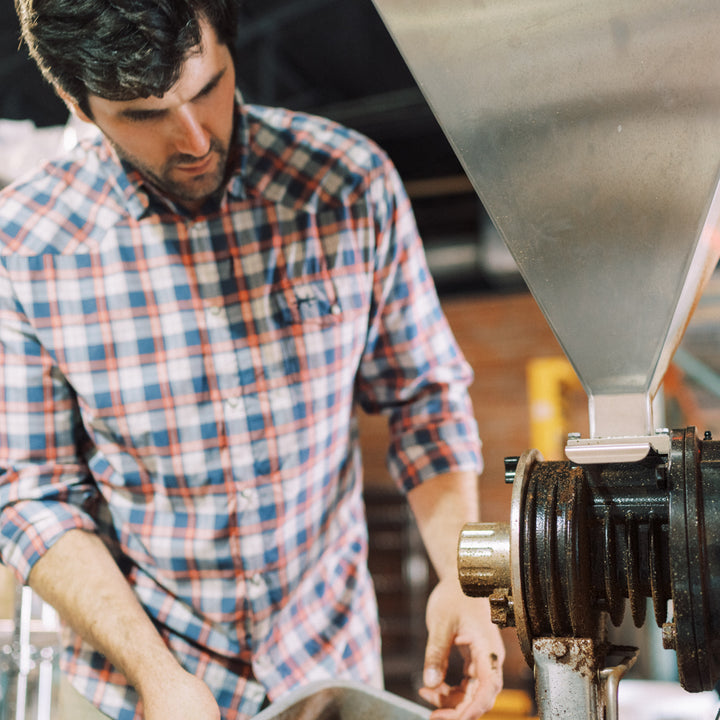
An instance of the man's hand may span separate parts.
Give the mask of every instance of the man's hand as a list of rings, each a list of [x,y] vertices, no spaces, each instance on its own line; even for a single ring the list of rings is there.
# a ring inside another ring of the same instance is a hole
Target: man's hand
[[[220,710],[208,686],[198,678],[182,670],[178,666],[177,670],[172,672],[160,682],[147,683],[147,687],[141,686],[138,690],[142,699],[145,720],[220,720]]]
[[[425,700],[438,708],[432,715],[432,720],[473,720],[491,709],[503,684],[502,669],[505,653],[499,630],[490,620],[489,602],[485,599],[467,597],[463,594],[457,575],[457,541],[464,523],[478,520],[477,476],[469,472],[457,472],[438,476],[414,488],[408,496],[427,550],[440,581],[429,598],[426,614],[426,621],[429,634],[425,658],[424,679],[425,687],[419,692]],[[445,678],[452,647],[457,647],[465,659],[464,677],[458,686],[450,687]]]
[[[471,598],[464,595],[456,578],[450,577],[440,582],[433,591],[428,602],[426,617],[429,636],[426,650],[423,680],[425,687],[420,690],[421,698],[440,709],[433,712],[431,720],[473,720],[491,709],[503,685],[502,666],[505,655],[504,645],[498,629],[490,620],[489,605],[487,599]],[[464,676],[459,685],[449,686],[445,679],[450,653],[454,645],[458,648],[464,660]]]

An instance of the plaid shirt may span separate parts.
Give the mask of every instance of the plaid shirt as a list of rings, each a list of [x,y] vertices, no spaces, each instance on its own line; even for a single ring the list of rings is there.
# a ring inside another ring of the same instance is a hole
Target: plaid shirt
[[[391,440],[387,462],[399,486],[407,490],[440,472],[480,468],[479,443],[467,393],[471,373],[455,343],[438,304],[407,197],[388,158],[365,138],[325,120],[276,109],[242,106],[235,127],[241,155],[220,199],[192,218],[151,189],[135,171],[119,162],[101,138],[2,192],[0,202],[0,552],[22,580],[45,551],[70,528],[84,528],[105,536],[140,600],[184,666],[208,682],[228,720],[255,715],[267,692],[272,699],[300,683],[330,677],[379,682],[379,644],[376,603],[366,564],[367,548],[355,406],[388,414]],[[62,664],[77,688],[113,718],[138,718],[136,693],[106,660],[76,637],[69,637]]]

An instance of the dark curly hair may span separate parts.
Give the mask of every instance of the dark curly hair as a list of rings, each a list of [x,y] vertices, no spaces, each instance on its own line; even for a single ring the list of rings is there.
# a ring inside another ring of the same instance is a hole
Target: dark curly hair
[[[228,46],[233,54],[237,20],[235,0],[14,0],[23,37],[33,58],[46,78],[74,100],[89,116],[88,93],[110,100],[130,100],[152,96],[163,96],[178,80],[184,62],[201,42],[200,19],[205,18],[214,29],[220,42]]]

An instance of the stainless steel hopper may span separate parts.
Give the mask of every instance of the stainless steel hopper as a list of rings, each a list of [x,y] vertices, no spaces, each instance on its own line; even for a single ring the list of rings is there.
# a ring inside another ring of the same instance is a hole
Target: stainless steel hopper
[[[583,459],[591,458],[598,443],[606,449],[598,455],[632,459],[655,443],[652,402],[707,276],[718,259],[717,223],[720,206],[716,192],[720,154],[720,7],[716,0],[490,0],[373,0],[585,388],[589,398],[590,438],[636,438],[615,443],[575,442]]]

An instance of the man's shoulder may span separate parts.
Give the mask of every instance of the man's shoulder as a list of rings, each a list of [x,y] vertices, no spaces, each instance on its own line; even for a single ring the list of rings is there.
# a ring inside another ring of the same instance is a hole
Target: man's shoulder
[[[0,254],[16,253],[27,254],[64,253],[69,243],[76,243],[79,236],[89,236],[101,217],[107,222],[107,214],[114,215],[120,211],[120,206],[109,200],[109,178],[103,167],[102,152],[98,143],[84,143],[65,156],[46,162],[9,185],[0,192]]]
[[[285,186],[285,191],[307,195],[313,191],[320,192],[323,196],[341,198],[349,193],[365,188],[375,175],[391,166],[387,154],[372,140],[361,133],[332,120],[307,113],[263,106],[252,105],[246,107],[249,128],[250,172],[263,172],[270,178],[270,182]]]

